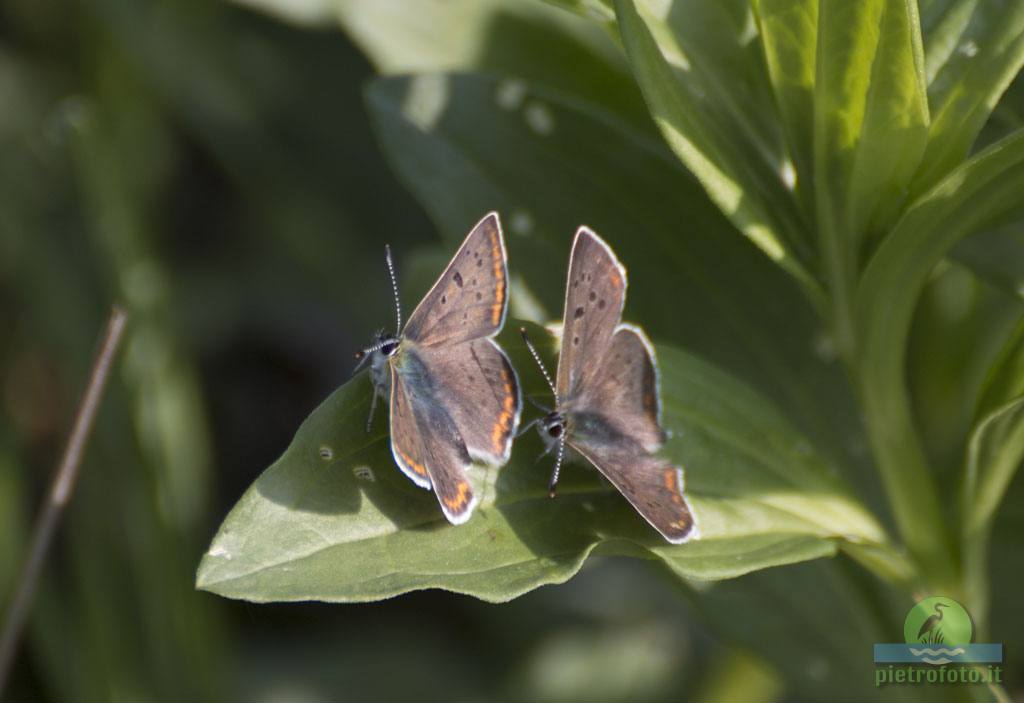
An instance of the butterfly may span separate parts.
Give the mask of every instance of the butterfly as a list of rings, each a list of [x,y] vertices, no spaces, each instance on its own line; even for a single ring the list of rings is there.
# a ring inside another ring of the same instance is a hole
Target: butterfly
[[[358,353],[359,367],[369,358],[374,392],[367,427],[369,431],[378,396],[390,400],[390,446],[395,463],[416,485],[435,492],[446,519],[456,525],[468,520],[479,500],[465,472],[474,459],[498,466],[507,462],[521,412],[521,395],[517,376],[506,355],[492,338],[502,329],[506,315],[508,294],[507,257],[499,216],[492,211],[472,229],[442,274],[414,311],[403,328],[396,278],[389,248],[386,256],[396,307],[396,334],[378,333],[373,346]]]
[[[683,469],[655,454],[667,438],[661,427],[657,369],[653,347],[641,329],[621,322],[626,290],[626,272],[609,246],[594,232],[583,226],[576,233],[570,256],[563,321],[562,340],[555,383],[551,379],[524,328],[520,331],[555,397],[555,408],[534,422],[550,450],[557,448],[556,464],[548,488],[553,498],[567,445],[600,471],[648,522],[671,543],[682,543],[699,536],[694,514],[684,493]]]

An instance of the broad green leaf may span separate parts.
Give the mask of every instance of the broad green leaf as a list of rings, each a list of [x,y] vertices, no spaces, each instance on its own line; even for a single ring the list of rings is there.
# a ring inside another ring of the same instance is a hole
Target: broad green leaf
[[[752,88],[748,93],[726,91],[733,80],[712,70],[728,47],[745,55],[733,25],[710,21],[716,12],[724,12],[734,4],[717,5],[696,3],[693,8],[702,9],[679,19],[680,24],[693,15],[698,21],[685,33],[677,35],[669,17],[639,7],[631,0],[616,1],[618,26],[636,78],[655,121],[671,149],[703,185],[712,200],[740,230],[770,258],[795,277],[815,302],[821,303],[819,287],[801,260],[809,251],[804,227],[789,189],[783,181],[782,138],[761,124],[742,119],[748,111],[756,112],[767,88],[759,76],[752,70],[743,71],[735,86]],[[693,41],[693,33],[714,39],[729,42],[715,51]],[[749,42],[756,37],[756,27],[751,16]],[[743,98],[752,98],[755,108],[743,104]],[[770,98],[764,110],[774,111]]]
[[[929,100],[932,114],[928,146],[913,185],[915,193],[923,192],[967,156],[975,140],[999,99],[1024,63],[1024,5],[1016,2],[987,2],[975,0],[956,0],[952,2],[932,2],[922,10],[925,38],[925,50]]]
[[[873,0],[852,3],[845,0],[821,0],[818,13],[818,40],[814,102],[815,166],[818,223],[823,252],[833,282],[856,271],[859,243],[884,231],[902,209],[907,188],[926,145],[929,117],[919,25],[915,4],[906,0]]]
[[[607,115],[597,107],[528,84],[525,99],[545,117],[542,122],[504,110],[492,98],[503,82],[489,77],[421,75],[410,79],[381,79],[368,90],[368,103],[385,151],[396,170],[429,214],[450,246],[455,247],[482,212],[498,208],[504,220],[514,280],[519,279],[534,296],[526,307],[522,295],[512,295],[513,313],[543,322],[561,317],[566,262],[573,232],[583,222],[593,227],[612,244],[631,274],[626,317],[641,322],[653,336],[683,345],[728,370],[771,397],[819,446],[850,470],[847,477],[870,495],[873,489],[860,424],[846,381],[815,315],[792,281],[737,232],[660,142]],[[475,128],[487,123],[486,133]]]
[[[523,109],[521,88],[516,78],[551,86],[605,105],[638,124],[649,124],[641,95],[630,77],[625,58],[608,33],[587,20],[534,0],[339,0],[336,13],[341,25],[382,74],[469,71],[484,71],[513,78],[498,97],[509,110]]]
[[[982,152],[952,172],[912,205],[878,248],[866,269],[857,293],[861,378],[867,422],[871,425],[883,478],[888,484],[900,530],[915,551],[926,555],[936,567],[944,563],[946,549],[941,536],[918,528],[920,523],[945,524],[934,487],[925,467],[924,451],[915,436],[905,384],[904,355],[913,312],[923,286],[934,268],[959,240],[999,221],[1019,205],[1019,195],[1024,185],[1024,132],[1017,132]]]
[[[794,189],[809,221],[813,221],[814,203],[813,126],[818,14],[818,0],[755,0],[752,5],[756,13],[769,77],[774,93],[792,162],[789,166],[795,179]]]
[[[968,446],[963,495],[963,549],[968,596],[972,615],[987,624],[990,597],[989,588],[989,541],[996,514],[1014,475],[1024,459],[1024,397],[1019,396],[986,415],[975,427]]]
[[[687,545],[667,545],[594,470],[570,464],[564,472],[556,500],[545,495],[549,463],[536,463],[543,446],[532,431],[516,443],[510,463],[501,469],[476,467],[470,475],[483,500],[467,524],[455,528],[444,521],[433,495],[414,486],[396,469],[390,456],[382,413],[368,436],[363,429],[371,391],[365,373],[341,387],[303,423],[289,449],[251,487],[227,517],[199,567],[196,586],[226,596],[257,601],[292,600],[360,601],[381,599],[415,589],[439,588],[503,602],[544,584],[562,582],[574,575],[595,547],[603,552],[663,560],[675,574],[694,579],[721,579],[772,566],[834,554],[838,539],[882,545],[886,538],[870,513],[847,495],[823,461],[773,407],[740,382],[691,355],[662,344],[660,354],[664,423],[671,436],[664,452],[687,467],[687,488],[703,537]],[[530,361],[513,331],[505,331],[502,340],[522,372]],[[540,382],[534,373],[524,381],[528,392]]]

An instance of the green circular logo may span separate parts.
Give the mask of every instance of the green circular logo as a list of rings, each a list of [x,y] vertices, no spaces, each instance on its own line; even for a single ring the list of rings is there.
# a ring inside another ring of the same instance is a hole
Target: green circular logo
[[[914,605],[907,615],[904,626],[904,635],[906,644],[946,644],[953,645],[970,643],[973,635],[973,626],[969,613],[957,602],[947,597],[929,597]]]

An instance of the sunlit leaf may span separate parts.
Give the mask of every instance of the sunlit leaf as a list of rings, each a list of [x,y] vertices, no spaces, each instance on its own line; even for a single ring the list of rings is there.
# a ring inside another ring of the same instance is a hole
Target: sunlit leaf
[[[511,79],[498,97],[508,110],[522,107],[522,87],[515,78],[556,88],[608,106],[622,117],[645,126],[649,124],[641,96],[630,75],[622,50],[616,46],[607,29],[536,0],[372,0],[341,0],[337,5],[337,20],[382,74],[431,73],[475,70],[506,76]]]
[[[1024,5],[1016,2],[1000,3],[971,0],[922,2],[922,13],[929,101],[931,106],[932,122],[929,133],[929,143],[914,184],[915,191],[920,193],[932,185],[965,157],[1002,94],[1024,64]]]
[[[783,178],[782,140],[772,120],[751,121],[747,113],[774,112],[774,108],[757,71],[764,73],[763,63],[747,67],[733,94],[727,87],[735,82],[716,74],[716,59],[726,48],[697,41],[696,37],[718,38],[721,32],[728,36],[728,45],[746,59],[742,46],[743,37],[734,24],[711,19],[720,13],[728,15],[729,6],[716,3],[696,3],[692,12],[678,18],[678,26],[672,22],[677,5],[672,5],[668,18],[630,0],[615,2],[618,25],[633,71],[655,121],[672,151],[699,180],[712,200],[736,226],[770,258],[794,276],[817,302],[816,283],[802,260],[808,252],[805,227]],[[750,32],[757,32],[748,10],[731,9],[750,21]],[[744,100],[765,103],[762,111],[744,104]]]
[[[811,222],[814,209],[813,127],[814,123],[814,90],[816,67],[818,0],[756,0],[752,5],[757,14],[762,43],[766,59],[767,74],[772,86],[791,160],[789,164],[783,162],[784,175],[794,180],[794,192],[798,194],[806,216]]]
[[[875,0],[852,3],[841,0],[821,0],[818,11],[817,61],[814,99],[815,167],[818,222],[825,260],[835,278],[839,266],[856,267],[858,246],[866,237],[883,231],[902,210],[908,186],[926,145],[929,117],[919,23],[914,2]],[[832,260],[838,251],[843,263]]]
[[[364,374],[340,388],[304,422],[287,452],[252,485],[226,519],[199,567],[197,586],[227,596],[257,601],[290,600],[366,601],[421,588],[441,588],[501,602],[545,584],[567,581],[599,544],[603,552],[661,559],[678,575],[698,579],[721,579],[772,566],[834,554],[837,540],[884,544],[885,536],[870,514],[844,491],[828,467],[774,407],[738,381],[687,353],[662,345],[660,352],[664,423],[671,436],[664,452],[687,467],[687,491],[698,518],[702,539],[680,546],[667,545],[593,469],[571,464],[563,474],[557,499],[547,497],[548,462],[537,463],[543,445],[532,431],[517,442],[510,463],[501,469],[477,467],[471,477],[483,499],[470,522],[455,528],[445,521],[432,494],[415,487],[394,467],[381,416],[368,436],[364,427],[371,389]],[[513,332],[505,331],[503,340],[523,374],[529,361]],[[526,388],[536,387],[536,373]]]

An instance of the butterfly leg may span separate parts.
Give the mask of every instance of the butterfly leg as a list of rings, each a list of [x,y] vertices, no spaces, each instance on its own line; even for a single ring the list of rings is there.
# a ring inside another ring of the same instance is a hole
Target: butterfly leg
[[[540,418],[535,418],[528,423],[524,426],[520,427],[515,436],[516,440],[527,432],[526,431],[536,425],[540,420]],[[540,456],[546,455],[548,453],[546,452]]]
[[[372,397],[371,404],[365,428],[367,434],[371,433],[373,419],[378,399],[379,393],[378,389],[374,386]]]

